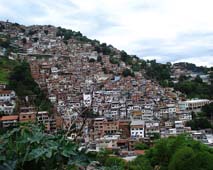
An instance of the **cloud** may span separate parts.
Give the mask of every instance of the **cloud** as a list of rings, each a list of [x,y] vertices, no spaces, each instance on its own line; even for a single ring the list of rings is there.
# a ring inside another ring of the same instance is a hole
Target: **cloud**
[[[0,19],[3,20],[9,19],[10,21],[17,22],[28,25],[37,24],[50,24],[64,27],[79,31],[91,38],[100,40],[102,42],[106,42],[120,49],[122,49],[132,54],[136,54],[142,58],[156,58],[159,62],[176,61],[190,61],[199,65],[198,58],[208,58],[209,66],[212,66],[213,46],[213,22],[209,19],[213,17],[213,13],[212,8],[213,4],[213,0],[146,0],[97,0],[62,0],[58,1],[54,0],[14,0],[12,1],[0,0]]]

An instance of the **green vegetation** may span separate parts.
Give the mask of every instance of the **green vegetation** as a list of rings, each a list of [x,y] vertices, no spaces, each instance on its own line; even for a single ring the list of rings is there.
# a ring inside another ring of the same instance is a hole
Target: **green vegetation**
[[[205,170],[209,170],[213,169],[213,150],[197,141],[195,141],[191,139],[187,136],[181,135],[182,136],[175,137],[171,137],[167,139],[161,139],[146,153],[145,158],[149,160],[153,168],[157,168],[161,170],[201,170],[199,169]],[[200,156],[203,155],[207,155],[203,157]]]
[[[32,99],[31,104],[32,104],[38,107],[38,110],[45,110],[51,112],[52,108],[52,104],[51,103],[46,97],[45,93],[42,91],[40,89],[38,85],[34,80],[32,77],[29,65],[28,63],[24,61],[15,67],[14,68],[10,75],[8,85],[9,89],[13,89],[19,97],[30,96]]]
[[[6,35],[0,34],[0,47],[7,48],[10,46],[10,37]]]
[[[150,147],[146,144],[141,142],[139,142],[135,144],[134,147],[136,150],[144,150],[149,148]]]
[[[209,103],[211,104],[208,104],[202,107],[202,111],[204,116],[210,119],[213,117],[213,103]]]
[[[0,32],[5,29],[5,26],[4,25],[0,23]]]
[[[97,62],[102,62],[102,57],[99,55],[97,58]]]
[[[113,156],[111,151],[103,150],[97,153],[93,152],[85,153],[85,150],[79,151],[78,145],[68,140],[64,135],[60,134],[49,135],[45,134],[43,129],[34,124],[22,124],[6,133],[0,135],[0,169],[11,170],[26,170],[30,169],[34,170],[41,169],[46,170],[50,169],[61,170],[61,169],[68,170],[76,169],[77,170],[83,169],[93,161],[98,161],[99,163],[93,168],[99,170],[108,170],[112,169],[121,170],[152,170],[156,169],[161,170],[213,170],[213,149],[197,141],[192,140],[189,136],[185,135],[161,139],[157,140],[153,147],[147,150],[145,155],[138,156],[135,160],[128,162],[114,155]]]
[[[133,63],[133,57],[132,57],[125,52],[126,51],[121,51],[120,56],[121,56],[121,60],[127,64],[130,65],[134,64]]]
[[[213,127],[209,120],[205,117],[197,117],[192,120],[187,122],[186,125],[191,127],[193,131],[194,130],[198,130],[202,129],[213,128]]]
[[[92,62],[92,63],[96,61],[96,60],[92,58],[88,60],[90,61],[88,62]]]
[[[83,152],[78,151],[77,145],[69,141],[65,136],[58,134],[53,135],[49,135],[45,134],[43,129],[33,124],[26,125],[21,125],[15,128],[0,136],[0,169],[9,170],[39,170],[37,169],[49,170],[56,169],[54,170],[71,169],[78,169],[78,167],[85,166],[89,161],[88,157],[85,156]]]
[[[150,162],[145,156],[141,155],[139,156],[133,161],[129,162],[128,167],[129,170],[153,170],[152,166],[151,166]]]
[[[18,62],[14,60],[11,60],[6,57],[0,57],[0,83],[4,83],[8,84],[9,75],[16,65],[18,65]]]
[[[103,66],[102,71],[105,73],[103,74],[108,74],[108,72],[106,68],[104,67]]]
[[[187,122],[186,125],[191,127],[194,130],[205,129],[209,128],[213,128],[213,126],[211,122],[211,121],[213,114],[213,103],[209,103],[211,104],[208,104],[202,107],[201,112],[197,113],[198,114],[193,113],[193,118],[192,120]]]
[[[28,35],[29,36],[31,36],[37,33],[37,30],[29,30]]]
[[[112,157],[108,157],[106,160],[104,166],[106,167],[103,169],[108,170],[114,169],[119,170],[124,170],[126,166],[126,162],[121,158],[114,156],[110,156]]]
[[[6,50],[6,54],[5,54],[7,57],[10,52],[16,52],[14,53],[21,52],[23,49],[14,44],[11,43],[17,38],[11,38],[10,35],[0,34],[0,47],[5,48]]]
[[[195,80],[187,80],[186,78],[182,77],[181,78],[179,82],[180,83],[175,84],[175,90],[181,91],[182,92],[186,94],[188,98],[202,98],[213,99],[213,95],[212,97],[213,91],[213,84],[209,85],[205,83],[202,82],[202,78],[201,80],[200,77],[196,77]]]
[[[137,64],[132,65],[132,70],[135,72],[137,72],[141,70],[141,66],[140,63],[135,63]]]
[[[122,73],[123,76],[126,77],[130,76],[134,77],[135,76],[133,71],[129,70],[131,69],[126,68]]]
[[[48,34],[48,30],[44,30],[44,32],[47,36]]]
[[[105,55],[113,55],[114,54],[112,50],[111,51],[111,46],[107,45],[106,43],[102,43],[100,46],[100,52],[101,52]]]
[[[147,62],[149,63],[146,67],[146,73],[149,78],[154,79],[160,82],[161,85],[168,86],[168,85],[170,78],[170,66],[169,62],[168,64],[160,64],[155,61],[157,60],[152,60]],[[168,82],[167,83],[167,84],[164,83]]]
[[[99,53],[103,53],[103,55],[111,55],[111,56],[115,54],[113,50],[112,51],[112,46],[110,45],[105,44],[107,43],[103,43],[101,44],[95,40],[94,41],[93,39],[92,44],[95,44],[95,51],[97,51]]]
[[[119,64],[119,59],[112,56],[110,56],[110,60],[109,58],[110,63],[115,64]]]
[[[93,41],[87,38],[87,37],[82,35],[82,33],[71,30],[59,27],[58,28],[56,35],[57,36],[61,36],[65,37],[63,39],[66,41],[72,38],[74,38],[80,41],[85,42],[89,42]]]
[[[96,160],[100,162],[103,167],[102,169],[108,169],[131,170],[152,170],[156,169],[161,170],[201,170],[199,169],[206,170],[211,170],[213,167],[213,149],[199,142],[192,139],[187,135],[181,135],[177,137],[172,137],[156,140],[154,146],[147,150],[146,149],[145,155],[140,155],[134,160],[129,162],[125,162],[121,159],[111,155],[112,152],[105,150],[100,151],[96,156]],[[139,143],[139,148],[141,143]]]

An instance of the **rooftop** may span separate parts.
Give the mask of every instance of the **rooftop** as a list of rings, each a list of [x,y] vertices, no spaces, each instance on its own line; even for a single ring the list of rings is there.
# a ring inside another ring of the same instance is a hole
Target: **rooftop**
[[[12,115],[10,116],[2,116],[0,119],[0,121],[6,121],[13,120],[17,120],[18,119],[18,115]]]

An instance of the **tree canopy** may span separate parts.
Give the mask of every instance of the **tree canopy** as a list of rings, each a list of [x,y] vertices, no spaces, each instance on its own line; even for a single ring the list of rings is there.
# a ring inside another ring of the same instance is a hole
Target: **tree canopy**
[[[32,77],[29,65],[28,63],[24,61],[16,66],[12,71],[9,77],[9,81],[8,85],[9,89],[10,89],[14,90],[19,97],[32,96],[32,103],[30,104],[37,106],[38,108],[38,110],[45,110],[51,112],[52,108],[52,105],[48,98],[47,100],[46,94],[39,88],[39,87]]]
[[[70,141],[64,136],[59,134],[49,135],[45,134],[42,128],[34,124],[30,124],[26,125],[22,124],[15,128],[0,136],[0,169],[9,170],[30,170],[28,169],[35,170],[42,169],[46,170],[51,169],[72,169],[83,166],[89,162],[88,158],[83,153],[78,150],[78,146],[74,143]]]

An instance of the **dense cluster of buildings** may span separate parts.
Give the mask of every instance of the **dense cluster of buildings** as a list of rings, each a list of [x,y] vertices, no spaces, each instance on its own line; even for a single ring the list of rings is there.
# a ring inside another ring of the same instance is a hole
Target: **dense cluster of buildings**
[[[69,138],[74,139],[78,139],[87,144],[93,149],[102,148],[125,148],[132,149],[136,141],[143,140],[149,140],[157,136],[165,137],[172,136],[191,131],[190,127],[185,127],[185,123],[192,119],[191,111],[198,111],[201,107],[210,102],[209,100],[185,100],[179,96],[180,93],[171,88],[163,88],[155,81],[146,79],[142,72],[136,72],[134,77],[128,76],[126,77],[121,74],[129,66],[120,60],[120,64],[112,64],[110,61],[110,56],[96,52],[93,44],[86,42],[82,42],[73,38],[65,42],[62,36],[56,36],[57,32],[57,28],[50,26],[33,26],[27,27],[19,26],[19,29],[12,29],[13,25],[6,25],[9,23],[3,23],[5,26],[5,34],[10,34],[11,38],[16,37],[13,43],[17,45],[22,49],[23,53],[12,53],[10,57],[16,59],[26,59],[30,65],[32,76],[38,84],[41,89],[47,92],[47,96],[54,106],[55,111],[54,115],[50,115],[46,112],[39,112],[34,108],[21,108],[19,115],[11,115],[13,112],[7,112],[8,116],[1,116],[0,121],[3,127],[7,127],[10,121],[12,126],[18,121],[37,121],[44,124],[47,131],[52,132],[58,129],[62,129],[70,132]],[[9,104],[13,103],[12,99],[16,95],[11,91],[0,91],[0,103],[2,98],[1,94],[9,94]],[[113,48],[115,52],[114,58],[120,58],[120,52]],[[86,119],[81,115],[90,114]],[[4,108],[5,99],[2,105]],[[16,105],[12,104],[13,108]]]
[[[181,78],[188,78],[190,80],[195,80],[195,78],[199,76],[199,77],[204,83],[211,84],[210,75],[211,71],[207,72],[204,72],[202,69],[198,68],[197,69],[195,68],[196,66],[192,64],[184,63],[184,62],[182,63],[176,63],[172,65],[171,70],[171,77],[170,77],[173,81],[173,83],[178,83]]]

